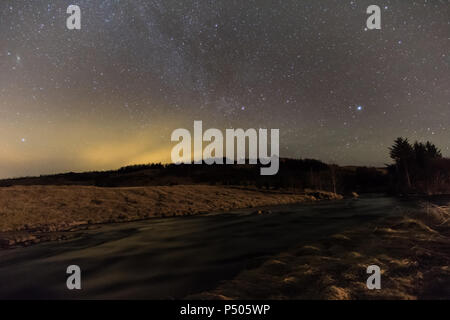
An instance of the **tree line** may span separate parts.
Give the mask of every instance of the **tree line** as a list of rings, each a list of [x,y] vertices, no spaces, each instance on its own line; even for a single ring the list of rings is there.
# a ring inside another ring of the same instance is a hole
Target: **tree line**
[[[391,177],[391,182],[393,190],[398,193],[423,193],[427,194],[446,193],[450,193],[450,159],[443,157],[440,149],[434,144],[428,141],[424,143],[417,141],[411,144],[407,138],[399,137],[389,149],[389,153],[391,158],[395,164],[387,166]]]

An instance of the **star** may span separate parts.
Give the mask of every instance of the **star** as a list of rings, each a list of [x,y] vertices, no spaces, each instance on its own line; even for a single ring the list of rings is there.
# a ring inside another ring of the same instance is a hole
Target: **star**
[[[276,6],[262,0],[255,8],[252,1],[215,0],[213,6],[207,1],[169,1],[161,0],[95,1],[79,0],[83,24],[79,33],[66,30],[66,11],[63,5],[49,5],[43,1],[31,1],[25,6],[8,4],[0,14],[2,28],[0,38],[0,128],[8,128],[10,135],[0,134],[0,147],[12,142],[24,148],[38,137],[44,142],[41,148],[33,150],[7,150],[13,158],[30,160],[30,167],[13,166],[0,157],[0,177],[48,173],[48,163],[55,163],[55,170],[73,170],[73,163],[88,170],[113,169],[134,161],[158,162],[170,159],[170,134],[175,128],[191,127],[193,117],[220,128],[279,128],[284,134],[279,145],[286,157],[309,157],[327,161],[334,156],[340,164],[384,165],[390,159],[385,147],[397,136],[408,136],[412,141],[423,132],[444,150],[450,148],[447,129],[437,129],[450,122],[450,93],[447,89],[450,58],[450,33],[446,1],[399,1],[394,6],[390,0],[382,3],[382,33],[372,32],[367,26],[366,6],[355,0],[348,0],[344,6],[335,1],[282,1]],[[97,150],[108,150],[98,162],[92,154]],[[25,128],[33,128],[33,138],[26,136]],[[368,135],[368,129],[382,133],[378,135]],[[360,150],[353,149],[356,135]],[[345,148],[346,141],[351,141],[351,147]]]

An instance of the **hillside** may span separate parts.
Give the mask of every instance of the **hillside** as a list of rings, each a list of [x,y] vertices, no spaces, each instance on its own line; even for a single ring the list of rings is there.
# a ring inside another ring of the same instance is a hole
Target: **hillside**
[[[163,186],[200,184],[254,186],[261,189],[288,189],[292,191],[301,191],[307,188],[331,191],[341,193],[362,192],[383,192],[387,190],[388,182],[387,171],[375,168],[357,167],[347,167],[331,166],[320,161],[309,159],[280,159],[280,169],[278,174],[274,176],[260,176],[259,165],[169,165],[153,164],[128,166],[116,170],[96,172],[70,173],[0,180],[0,187],[6,187],[18,185],[75,185],[105,187]]]

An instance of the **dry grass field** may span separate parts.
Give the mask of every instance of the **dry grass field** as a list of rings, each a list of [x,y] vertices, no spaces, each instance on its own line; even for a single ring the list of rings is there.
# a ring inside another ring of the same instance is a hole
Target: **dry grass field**
[[[155,217],[161,217],[191,215],[211,212],[226,211],[232,209],[294,203],[324,199],[337,199],[341,196],[326,192],[312,192],[304,194],[298,194],[278,192],[259,191],[255,189],[248,189],[218,186],[196,185],[178,185],[171,186],[128,187],[120,188],[104,188],[88,186],[17,186],[0,188],[0,243],[4,248],[18,243],[31,244],[41,240],[40,234],[72,230],[72,229],[95,224],[124,222],[140,220]]]

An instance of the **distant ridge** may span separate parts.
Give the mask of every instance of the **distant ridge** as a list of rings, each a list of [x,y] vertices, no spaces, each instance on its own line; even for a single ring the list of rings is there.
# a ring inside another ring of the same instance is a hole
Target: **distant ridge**
[[[33,177],[25,177],[0,180],[0,187],[8,187],[18,185],[78,185],[104,187],[119,187],[179,185],[200,184],[254,186],[258,188],[273,189],[287,188],[296,189],[312,188],[332,191],[336,188],[343,193],[355,191],[364,192],[383,192],[387,187],[386,169],[382,170],[376,168],[331,166],[319,160],[311,159],[300,159],[280,158],[280,169],[277,175],[271,176],[261,176],[259,170],[262,164],[249,164],[248,158],[245,164],[224,165],[216,164],[211,165],[201,164],[197,165],[189,164],[163,164],[159,163],[128,165],[115,170],[83,172],[77,173],[71,172]]]

